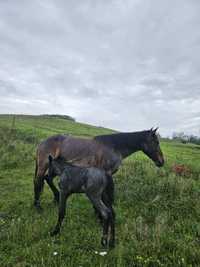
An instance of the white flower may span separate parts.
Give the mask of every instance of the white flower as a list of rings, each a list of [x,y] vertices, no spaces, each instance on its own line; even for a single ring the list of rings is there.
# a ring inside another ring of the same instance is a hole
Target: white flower
[[[99,255],[103,256],[107,255],[107,252],[105,251],[101,251],[103,252],[99,252]]]
[[[104,251],[100,252],[96,251],[93,253],[100,255],[100,256],[104,256],[107,255],[107,251]]]
[[[54,257],[55,256],[59,253],[55,251],[56,252],[53,252]]]

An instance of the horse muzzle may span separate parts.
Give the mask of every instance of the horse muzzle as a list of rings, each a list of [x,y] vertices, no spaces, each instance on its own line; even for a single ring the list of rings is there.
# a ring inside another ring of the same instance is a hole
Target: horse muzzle
[[[164,158],[160,159],[156,161],[155,162],[156,166],[158,167],[162,167],[164,164],[164,159],[162,159]]]

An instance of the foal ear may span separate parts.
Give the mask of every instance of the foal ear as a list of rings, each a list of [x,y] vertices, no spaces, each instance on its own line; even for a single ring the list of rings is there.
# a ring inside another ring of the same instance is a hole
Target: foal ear
[[[52,162],[53,158],[50,154],[48,157],[50,164]]]

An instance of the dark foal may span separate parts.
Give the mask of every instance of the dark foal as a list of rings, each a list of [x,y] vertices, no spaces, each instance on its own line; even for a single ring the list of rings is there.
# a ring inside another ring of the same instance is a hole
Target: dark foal
[[[88,167],[90,168],[76,166],[65,162],[63,158],[54,159],[49,154],[49,167],[48,176],[53,178],[53,175],[57,175],[60,177],[59,186],[60,190],[59,207],[58,221],[54,229],[51,233],[52,236],[58,234],[60,230],[62,222],[65,216],[66,208],[66,202],[68,197],[73,193],[85,193],[97,211],[100,213],[103,220],[103,235],[101,240],[101,244],[105,247],[106,246],[113,247],[115,242],[115,216],[114,211],[112,207],[113,196],[114,192],[113,193],[114,187],[112,177],[106,175],[105,171],[94,167]],[[110,240],[108,236],[109,232],[110,228]]]

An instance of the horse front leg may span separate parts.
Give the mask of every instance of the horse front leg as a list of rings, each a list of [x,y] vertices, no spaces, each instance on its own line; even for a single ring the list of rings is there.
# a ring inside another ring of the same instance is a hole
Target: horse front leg
[[[34,206],[39,210],[41,210],[42,209],[40,203],[40,198],[44,185],[44,176],[36,176],[34,179]]]

